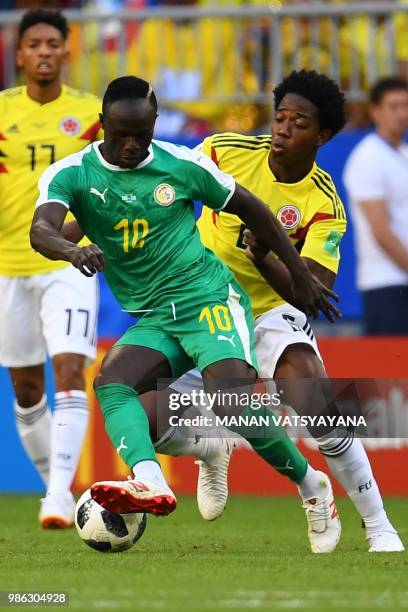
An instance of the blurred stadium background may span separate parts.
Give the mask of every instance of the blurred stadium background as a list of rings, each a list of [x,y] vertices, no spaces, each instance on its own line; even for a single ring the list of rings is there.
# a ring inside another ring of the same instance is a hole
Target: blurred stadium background
[[[261,2],[194,0],[109,0],[46,2],[0,0],[0,89],[23,82],[15,64],[15,27],[23,9],[39,6],[64,9],[71,25],[70,57],[65,76],[66,83],[101,95],[110,80],[122,74],[136,74],[152,81],[158,94],[161,115],[156,136],[192,147],[212,131],[268,132],[271,115],[271,92],[280,79],[292,69],[311,68],[324,72],[339,82],[347,95],[349,119],[346,129],[323,148],[319,156],[319,164],[331,174],[347,209],[347,202],[341,177],[345,160],[354,146],[370,128],[367,110],[367,90],[379,77],[395,73],[408,78],[408,0],[378,2],[349,0],[342,2],[272,1],[266,6]],[[408,378],[408,338],[365,338],[361,336],[361,302],[355,283],[355,257],[351,222],[342,244],[342,261],[336,287],[340,295],[344,320],[334,326],[319,321],[316,326],[329,374],[334,377]],[[4,465],[12,465],[14,470],[1,470],[0,491],[41,491],[41,483],[27,459],[15,432],[12,406],[13,398],[6,371],[0,368],[0,385],[2,404],[2,441],[0,457]],[[127,469],[110,447],[94,401],[91,423],[76,481],[78,491],[99,477],[110,478],[125,474]],[[408,460],[407,438],[392,438],[392,433],[384,429],[385,448],[372,450],[370,457],[385,494],[408,494],[408,486],[390,466]],[[247,493],[291,493],[283,479],[266,477],[260,461],[242,451],[233,462],[232,491]],[[106,349],[132,321],[121,311],[101,278],[101,303],[99,321],[100,350],[97,364],[89,369],[89,386]],[[172,485],[180,492],[192,492],[196,483],[191,460],[165,458],[164,465]],[[320,456],[311,448],[305,448],[315,465],[321,465]],[[404,395],[400,408],[406,421],[408,396]],[[251,480],[239,478],[245,471],[251,474]],[[15,473],[25,476],[16,482]],[[54,397],[50,380],[49,397]]]

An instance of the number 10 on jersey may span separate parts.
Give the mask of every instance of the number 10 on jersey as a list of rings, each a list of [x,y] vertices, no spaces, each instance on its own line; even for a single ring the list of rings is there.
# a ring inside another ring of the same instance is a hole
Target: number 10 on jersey
[[[123,218],[114,226],[114,230],[123,230],[123,249],[125,253],[129,252],[129,245],[133,249],[144,247],[144,240],[148,233],[149,229],[147,220],[143,219],[135,219],[132,223],[127,219]]]
[[[209,332],[212,334],[216,333],[216,330],[221,331],[231,331],[232,329],[231,320],[229,315],[229,311],[227,307],[223,305],[216,305],[211,308],[205,306],[201,311],[199,318],[200,323],[204,320],[208,323]]]

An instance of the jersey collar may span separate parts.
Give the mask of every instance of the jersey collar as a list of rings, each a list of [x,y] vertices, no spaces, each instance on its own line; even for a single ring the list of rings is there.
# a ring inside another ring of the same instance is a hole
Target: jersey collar
[[[22,91],[24,99],[24,103],[28,105],[29,104],[33,106],[34,107],[47,107],[57,101],[58,101],[65,95],[66,91],[66,86],[62,83],[61,90],[61,91],[57,98],[54,99],[44,104],[37,101],[33,99],[28,95],[27,86],[25,85],[23,86]]]
[[[290,183],[282,182],[278,181],[276,177],[272,171],[269,165],[268,156],[266,158],[266,165],[268,170],[270,174],[273,178],[274,182],[287,188],[298,188],[301,186],[310,182],[310,178],[314,175],[318,167],[314,161],[311,171],[306,175],[299,181],[294,183]]]
[[[140,169],[146,166],[152,161],[154,156],[153,148],[151,144],[148,149],[148,153],[147,157],[134,168],[123,168],[116,165],[111,164],[105,160],[101,153],[99,146],[103,143],[103,140],[93,142],[93,147],[98,159],[103,166],[110,170],[120,172],[132,171]]]

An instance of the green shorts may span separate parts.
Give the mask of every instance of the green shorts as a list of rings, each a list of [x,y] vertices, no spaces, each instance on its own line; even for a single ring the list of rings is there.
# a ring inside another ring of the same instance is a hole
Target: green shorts
[[[170,363],[173,377],[177,377],[196,366],[201,372],[209,365],[224,359],[241,359],[257,369],[257,363],[254,350],[253,316],[248,296],[236,281],[233,281],[216,291],[208,293],[204,299],[194,293],[180,291],[178,295],[165,301],[143,316],[137,324],[129,328],[114,346],[123,345],[142,346],[154,349],[164,354]]]

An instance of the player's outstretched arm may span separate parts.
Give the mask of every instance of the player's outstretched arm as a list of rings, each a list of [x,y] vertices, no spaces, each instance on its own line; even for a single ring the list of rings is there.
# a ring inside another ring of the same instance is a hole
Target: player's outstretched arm
[[[246,254],[270,285],[284,300],[298,308],[293,292],[292,280],[289,272],[287,268],[269,252],[260,245],[252,232],[247,229],[244,233],[244,241],[247,245]],[[326,295],[338,301],[338,297],[336,293],[331,290],[337,274],[315,261],[305,256],[303,259],[316,280],[321,283]],[[327,310],[322,312],[330,322],[334,323],[336,319],[342,316],[341,312],[336,308],[334,304],[330,303]]]
[[[48,258],[54,260],[61,260],[70,262],[73,266],[77,268],[86,276],[92,276],[98,271],[103,271],[104,267],[104,259],[102,251],[98,246],[93,244],[83,247],[79,247],[74,243],[64,237],[61,230],[67,213],[67,208],[62,204],[58,202],[47,202],[38,207],[35,211],[30,231],[30,240],[32,248]]]
[[[237,215],[254,234],[259,242],[267,249],[275,252],[288,269],[292,280],[292,290],[295,301],[301,310],[315,318],[320,310],[326,314],[333,307],[327,296],[327,288],[323,286],[321,282],[314,278],[307,266],[291,243],[280,223],[265,204],[243,187],[237,184],[234,194],[224,209],[225,212]]]

